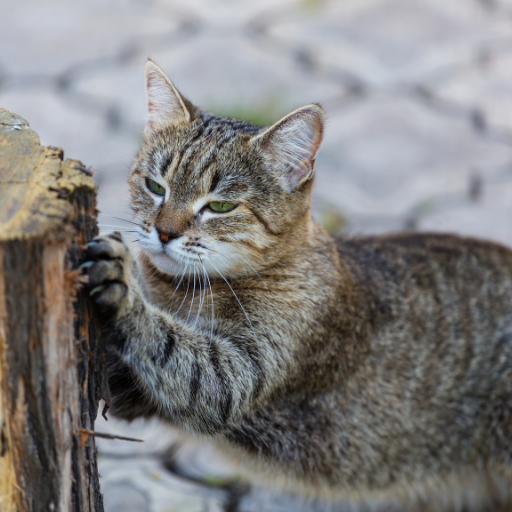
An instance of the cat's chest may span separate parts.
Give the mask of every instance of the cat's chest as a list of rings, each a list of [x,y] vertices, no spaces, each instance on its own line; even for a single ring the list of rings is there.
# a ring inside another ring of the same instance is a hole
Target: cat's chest
[[[184,279],[169,283],[153,283],[148,287],[151,302],[166,311],[176,316],[187,323],[209,322],[214,323],[217,319],[233,317],[234,313],[233,309],[238,303],[233,290],[224,285],[211,281],[205,277],[200,278]]]

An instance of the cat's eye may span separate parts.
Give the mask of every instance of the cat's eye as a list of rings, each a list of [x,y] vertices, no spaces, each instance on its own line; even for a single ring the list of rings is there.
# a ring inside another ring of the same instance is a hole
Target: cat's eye
[[[148,189],[149,189],[154,193],[161,196],[165,196],[165,188],[159,184],[155,181],[148,178],[146,178],[146,185]]]
[[[224,213],[228,212],[232,210],[236,207],[236,203],[224,202],[212,202],[208,204],[209,208],[215,212],[220,213]]]

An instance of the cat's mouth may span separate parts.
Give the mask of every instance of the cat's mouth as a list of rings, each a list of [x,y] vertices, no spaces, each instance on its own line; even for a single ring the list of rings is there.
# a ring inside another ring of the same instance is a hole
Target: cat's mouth
[[[149,257],[158,268],[163,271],[170,274],[175,274],[175,270],[179,267],[179,261],[178,261],[164,253],[154,254],[150,253]]]
[[[194,235],[185,235],[163,244],[155,229],[140,235],[138,243],[141,249],[159,270],[170,275],[191,275],[198,272],[204,272],[214,278],[234,278],[255,272],[254,268],[256,264],[242,246],[226,242],[205,240],[201,237]]]
[[[210,250],[202,243],[198,237],[189,237],[183,236],[164,243],[158,235],[155,229],[148,233],[141,234],[138,241],[140,247],[159,269],[166,273],[174,275],[179,272],[183,272],[188,267],[192,270],[196,265],[203,266],[210,256]]]

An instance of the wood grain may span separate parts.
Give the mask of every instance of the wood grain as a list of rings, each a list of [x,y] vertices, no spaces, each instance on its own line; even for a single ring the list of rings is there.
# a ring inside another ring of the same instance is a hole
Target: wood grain
[[[49,511],[98,512],[103,510],[97,470],[94,436],[90,436],[86,443],[79,443],[82,429],[93,430],[100,397],[106,394],[105,355],[95,324],[91,319],[86,298],[80,293],[81,275],[77,269],[81,253],[81,246],[97,234],[96,213],[96,186],[87,170],[79,161],[63,158],[63,151],[53,147],[41,147],[37,135],[22,118],[0,108],[0,511]]]

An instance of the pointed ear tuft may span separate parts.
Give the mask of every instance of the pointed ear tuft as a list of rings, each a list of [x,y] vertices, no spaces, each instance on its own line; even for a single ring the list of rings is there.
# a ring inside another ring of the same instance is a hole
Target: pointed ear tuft
[[[177,124],[189,122],[191,119],[191,114],[187,105],[188,102],[184,99],[168,78],[161,68],[148,58],[145,69],[146,87],[148,106],[148,121],[145,132],[152,132],[164,123]]]
[[[282,177],[288,190],[291,191],[312,177],[315,157],[322,140],[325,123],[325,115],[323,109],[318,104],[312,104],[294,111],[263,132],[253,138],[252,143],[259,144],[263,152],[264,158],[271,169]]]

